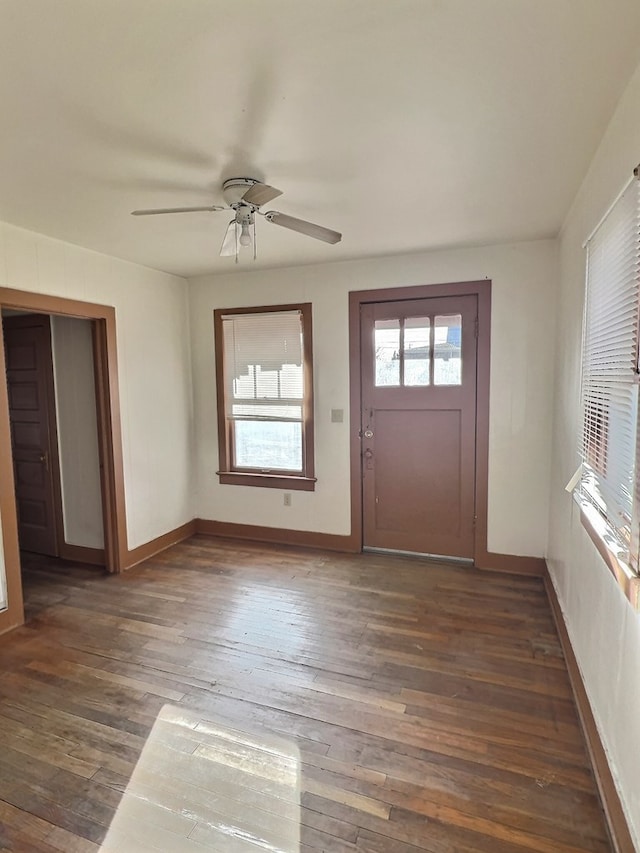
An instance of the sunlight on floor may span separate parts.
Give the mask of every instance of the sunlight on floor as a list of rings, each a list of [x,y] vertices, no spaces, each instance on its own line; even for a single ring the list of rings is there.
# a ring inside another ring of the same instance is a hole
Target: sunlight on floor
[[[228,853],[298,853],[300,845],[299,796],[300,761],[298,749],[294,743],[269,734],[256,736],[222,726],[195,713],[166,704],[156,719],[101,848],[101,853],[145,853],[149,851],[224,851]]]

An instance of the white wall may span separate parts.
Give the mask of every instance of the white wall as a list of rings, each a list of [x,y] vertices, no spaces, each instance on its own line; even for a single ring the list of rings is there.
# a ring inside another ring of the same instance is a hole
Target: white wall
[[[128,547],[134,548],[192,519],[194,512],[191,489],[193,437],[187,282],[182,279],[112,258],[5,224],[0,222],[0,286],[115,306],[128,536]]]
[[[495,552],[542,557],[547,538],[554,327],[550,303],[558,281],[556,241],[538,242],[379,258],[370,260],[203,277],[191,280],[191,318],[196,410],[198,513],[201,518],[346,535],[350,532],[349,444],[348,292],[353,290],[474,280],[492,278],[491,378],[488,547]],[[292,507],[284,507],[280,490],[220,485],[215,474],[218,465],[212,309],[302,301],[312,301],[313,317],[316,429],[316,492],[293,492]],[[332,407],[345,409],[345,423],[330,423]]]
[[[561,280],[557,309],[557,351],[548,562],[594,713],[633,829],[638,850],[640,844],[640,615],[632,610],[580,523],[576,505],[563,488],[577,466],[580,425],[579,399],[582,315],[585,273],[585,254],[582,244],[630,175],[640,158],[640,66],[622,99],[566,221],[561,237]]]
[[[91,321],[54,315],[51,319],[52,348],[64,531],[64,540],[68,544],[100,549],[104,547],[103,519],[99,459],[93,350]]]

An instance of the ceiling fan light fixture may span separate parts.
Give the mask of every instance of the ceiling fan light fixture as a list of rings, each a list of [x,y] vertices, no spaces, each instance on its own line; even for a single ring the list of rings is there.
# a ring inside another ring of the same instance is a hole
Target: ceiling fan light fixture
[[[252,244],[252,239],[248,221],[243,221],[241,225],[241,230],[239,238],[239,242],[241,246],[246,247],[250,247]]]

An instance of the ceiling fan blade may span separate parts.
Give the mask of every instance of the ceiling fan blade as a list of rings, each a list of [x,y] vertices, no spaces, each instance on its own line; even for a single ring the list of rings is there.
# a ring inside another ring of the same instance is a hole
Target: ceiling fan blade
[[[169,208],[153,209],[144,209],[132,211],[132,215],[138,216],[163,214],[182,213],[206,211],[209,212],[221,211],[225,209],[224,207],[214,205],[214,206]]]
[[[220,256],[235,256],[237,251],[236,238],[236,220],[232,219],[229,224],[222,243],[220,251]]]
[[[243,201],[258,207],[273,200],[275,198],[282,195],[282,191],[268,185],[260,183],[257,183],[250,187],[242,197]]]
[[[272,223],[323,241],[332,244],[340,242],[342,238],[342,234],[338,232],[310,222],[275,211],[270,211],[265,214],[265,218]]]

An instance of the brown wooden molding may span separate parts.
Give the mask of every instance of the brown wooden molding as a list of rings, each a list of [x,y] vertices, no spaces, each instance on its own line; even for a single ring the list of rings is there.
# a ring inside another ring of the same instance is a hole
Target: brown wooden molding
[[[226,485],[255,486],[295,491],[315,491],[316,478],[301,477],[294,475],[284,475],[226,471],[218,471],[219,483]]]
[[[239,485],[310,491],[315,489],[315,474],[314,427],[312,312],[312,302],[236,308],[220,308],[214,310],[214,343],[218,431],[219,469],[217,473],[220,483],[226,485]],[[232,422],[227,416],[227,408],[225,377],[225,354],[223,320],[229,316],[290,312],[299,312],[302,325],[304,388],[302,404],[303,417],[302,428],[302,445],[303,465],[302,476],[274,472],[234,471],[233,429]]]
[[[119,572],[123,566],[123,560],[127,555],[127,539],[123,461],[118,382],[115,307],[92,303],[30,291],[22,291],[10,288],[0,288],[0,307],[39,313],[81,318],[93,321],[96,376],[96,399],[99,412],[98,429],[100,459],[102,471],[105,541],[105,561],[109,572]],[[13,473],[6,378],[0,381],[0,462],[0,513],[2,524],[8,603],[8,610],[0,614],[0,631],[8,630],[24,621]],[[0,323],[0,376],[5,377],[5,365],[2,327]]]
[[[1,612],[0,613],[0,635],[1,635],[18,627],[23,624],[22,613],[18,617],[13,609],[8,608]]]
[[[637,849],[634,844],[629,827],[592,711],[579,667],[573,649],[557,594],[547,568],[544,577],[545,587],[560,640],[581,725],[610,835],[614,853],[634,853]]]
[[[59,549],[61,558],[70,561],[105,567],[105,550],[102,549],[76,545],[65,542],[61,544]]]
[[[275,528],[202,519],[195,519],[196,533],[225,538],[243,539],[274,544],[291,545],[335,551],[346,553],[358,553],[361,549],[359,541],[352,535],[340,535],[280,528]]]
[[[106,316],[95,320],[92,326],[99,454],[101,461],[101,486],[103,502],[103,522],[105,538],[105,556],[108,572],[120,572],[124,566],[127,555],[127,531],[123,459],[115,316],[113,307]]]
[[[488,570],[512,574],[527,575],[542,577],[546,574],[546,563],[544,558],[539,557],[521,556],[495,553],[486,551],[481,551],[476,557],[474,561],[474,565],[481,570]]]
[[[329,534],[311,531],[304,531],[282,528],[275,528],[203,519],[195,519],[196,533],[200,534],[275,544],[293,545],[349,553],[358,553],[362,551],[358,536]],[[543,577],[546,572],[546,561],[542,558],[484,552],[479,562],[475,563],[476,568],[510,574]]]
[[[635,610],[640,610],[640,577],[630,571],[628,567],[622,565],[616,554],[607,544],[582,506],[580,506],[580,519],[583,527],[616,581]]]
[[[193,535],[196,533],[196,520],[192,520],[134,549],[128,551],[123,565],[123,569],[128,569],[142,562]]]

